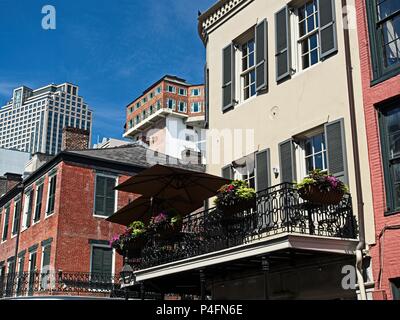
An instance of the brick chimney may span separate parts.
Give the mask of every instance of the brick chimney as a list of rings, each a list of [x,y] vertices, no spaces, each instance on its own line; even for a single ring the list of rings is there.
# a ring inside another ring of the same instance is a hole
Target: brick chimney
[[[62,151],[67,150],[81,150],[88,149],[89,145],[89,142],[90,132],[87,130],[69,127],[65,127],[63,130],[62,137],[62,145],[61,149]]]
[[[4,174],[5,180],[5,192],[9,191],[10,190],[19,183],[23,181],[22,176],[21,174],[10,173],[6,173]]]

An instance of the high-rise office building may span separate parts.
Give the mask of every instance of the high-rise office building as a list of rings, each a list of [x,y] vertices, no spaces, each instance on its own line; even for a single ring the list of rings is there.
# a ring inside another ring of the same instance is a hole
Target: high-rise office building
[[[12,98],[5,106],[0,109],[0,148],[15,149],[32,153],[40,152],[50,154],[56,154],[61,150],[62,134],[63,127],[72,127],[91,131],[92,121],[92,112],[84,101],[83,97],[79,96],[79,87],[69,83],[65,83],[59,85],[53,84],[34,90],[24,86],[14,89]]]

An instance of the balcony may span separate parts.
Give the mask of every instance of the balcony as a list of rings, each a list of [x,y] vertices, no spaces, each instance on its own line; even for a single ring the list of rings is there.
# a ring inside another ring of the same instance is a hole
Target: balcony
[[[63,295],[77,295],[90,296],[109,297],[112,293],[120,290],[119,275],[104,274],[100,273],[66,272],[42,272],[36,271],[34,272],[26,272],[10,273],[0,276],[0,298],[28,296]]]
[[[350,247],[356,244],[357,233],[356,221],[353,215],[351,196],[347,194],[338,205],[322,206],[314,205],[303,200],[299,195],[293,184],[284,183],[258,193],[255,208],[233,214],[228,217],[221,212],[214,208],[184,217],[182,231],[167,238],[161,238],[155,234],[148,235],[148,240],[141,253],[141,258],[135,260],[134,264],[139,280],[147,278],[146,273],[160,276],[153,270],[165,267],[170,273],[179,272],[179,265],[184,263],[187,265],[190,260],[199,259],[203,257],[216,259],[215,263],[219,263],[218,257],[226,256],[227,251],[232,255],[235,251],[240,253],[238,257],[250,256],[253,249],[255,256],[268,247],[268,242],[286,237],[298,235],[307,241],[327,241],[331,240],[336,243],[347,239],[350,243]],[[254,244],[258,245],[256,251]]]

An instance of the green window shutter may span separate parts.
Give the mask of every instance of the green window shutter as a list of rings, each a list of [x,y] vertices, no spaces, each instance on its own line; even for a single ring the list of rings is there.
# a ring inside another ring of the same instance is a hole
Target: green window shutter
[[[34,222],[36,222],[40,220],[42,206],[43,190],[44,185],[42,184],[38,187],[37,192],[35,209]]]
[[[3,232],[2,241],[5,241],[7,239],[8,233],[9,224],[10,212],[10,207],[7,207],[5,210],[4,223]]]
[[[268,48],[268,44],[267,40],[268,34],[268,29],[267,20],[265,19],[259,23],[255,28],[256,57],[256,70],[255,68],[256,76],[256,91],[258,92],[267,89],[268,85],[268,54],[267,56]]]
[[[281,182],[293,183],[296,179],[296,173],[295,152],[293,143],[293,139],[289,139],[279,144],[280,169],[281,173]]]
[[[99,247],[93,246],[92,251],[92,261],[91,272],[95,274],[111,274],[112,272],[112,249],[108,248]]]
[[[226,179],[232,180],[233,178],[233,173],[232,166],[230,165],[226,165],[228,166],[223,167],[221,171],[222,171],[221,176]]]
[[[46,246],[45,246],[43,250],[43,255],[42,268],[42,272],[46,272],[48,268],[50,265],[51,247],[50,245]]]
[[[231,107],[234,106],[235,96],[235,51],[233,43],[232,43],[223,49],[222,59],[223,71],[222,91],[223,95],[222,102],[222,112]]]
[[[33,189],[32,189],[29,194],[29,199],[28,208],[27,217],[26,226],[27,228],[30,227],[31,223],[32,216],[33,202],[34,193]]]
[[[115,210],[115,192],[114,187],[115,189],[116,179],[114,178],[107,178],[106,181],[106,208],[105,215],[109,216],[113,214]]]
[[[20,260],[19,258],[19,263],[18,270],[19,268],[18,272],[20,276],[21,275],[24,273],[24,267],[25,259],[23,256]]]
[[[14,216],[13,229],[12,231],[13,235],[17,234],[19,229],[20,223],[21,212],[20,208],[21,206],[21,202],[19,201],[18,200],[15,204],[14,212]]]
[[[205,108],[204,113],[205,111],[205,128],[208,128],[209,122],[209,70],[207,64],[205,65],[204,74],[205,92]]]
[[[256,153],[255,157],[256,167],[256,189],[257,191],[261,191],[267,189],[271,184],[271,179],[270,174],[271,170],[270,159],[270,151],[269,149],[265,149]]]
[[[337,39],[335,17],[335,7],[334,0],[318,0],[318,17],[320,25],[319,29],[320,49],[320,58],[323,59],[329,55],[337,51]]]
[[[327,151],[327,155],[328,169],[329,173],[335,176],[345,183],[348,183],[347,163],[346,152],[345,139],[344,122],[344,118],[325,124],[325,135]]]
[[[106,210],[105,200],[106,186],[106,178],[102,176],[98,175],[97,177],[96,175],[96,180],[95,201],[95,213],[98,215],[104,215]]]
[[[276,80],[277,82],[289,76],[291,71],[290,43],[290,35],[289,12],[288,7],[286,6],[275,14],[275,25],[276,53],[275,52],[276,59]]]
[[[48,211],[47,209],[48,214],[53,213],[55,204],[55,198],[56,188],[57,176],[53,176],[51,179],[50,183],[49,194]]]

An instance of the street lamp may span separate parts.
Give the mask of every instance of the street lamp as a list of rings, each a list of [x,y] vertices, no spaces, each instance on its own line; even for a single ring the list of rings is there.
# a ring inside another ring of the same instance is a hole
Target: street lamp
[[[125,299],[128,300],[128,286],[132,281],[132,280],[134,277],[134,271],[130,264],[128,262],[128,257],[125,257],[125,262],[121,272],[120,273],[121,276],[124,284],[126,285],[125,288]]]

